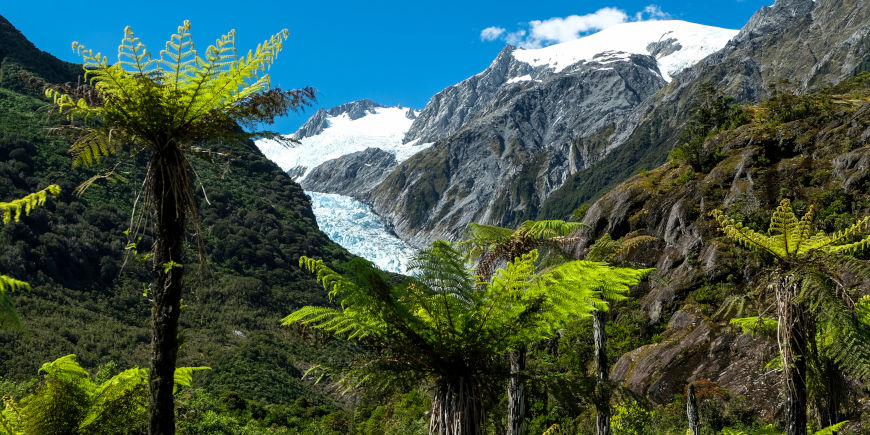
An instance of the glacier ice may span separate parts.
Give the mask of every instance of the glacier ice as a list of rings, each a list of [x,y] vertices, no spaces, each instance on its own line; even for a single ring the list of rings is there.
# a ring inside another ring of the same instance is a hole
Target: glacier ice
[[[410,259],[417,253],[414,249],[389,232],[379,217],[365,204],[353,198],[343,195],[312,192],[305,192],[312,198],[312,208],[320,228],[331,239],[351,252],[372,262],[383,270],[392,272],[405,273]]]

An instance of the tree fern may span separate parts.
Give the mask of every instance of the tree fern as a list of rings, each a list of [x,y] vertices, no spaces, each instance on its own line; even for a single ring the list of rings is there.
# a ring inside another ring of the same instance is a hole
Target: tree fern
[[[613,268],[603,263],[579,261],[555,268],[544,274],[536,273],[537,250],[533,250],[516,257],[486,281],[476,283],[460,252],[447,242],[435,242],[431,248],[422,251],[412,262],[413,277],[396,286],[389,286],[368,262],[358,261],[349,266],[355,275],[343,276],[326,266],[322,261],[306,258],[300,260],[301,266],[316,274],[318,280],[333,299],[336,307],[302,307],[283,319],[283,325],[302,324],[344,339],[365,343],[375,350],[347,366],[337,368],[336,382],[343,388],[381,388],[394,382],[428,379],[436,386],[436,399],[433,404],[433,427],[441,427],[443,421],[434,421],[444,416],[436,412],[463,385],[472,402],[480,406],[484,397],[498,382],[507,351],[519,345],[551,337],[554,331],[576,316],[586,316],[591,309],[605,307],[600,297],[605,294],[615,297],[627,291],[627,286],[635,284],[649,271]]]
[[[60,192],[60,187],[57,185],[51,185],[37,192],[29,194],[22,198],[14,200],[10,202],[0,202],[0,210],[4,216],[2,220],[4,225],[9,224],[12,220],[17,221],[21,218],[22,214],[27,215],[35,208],[44,204],[49,195],[56,197]]]
[[[152,254],[154,283],[152,318],[154,352],[150,374],[153,401],[150,406],[149,431],[164,433],[174,433],[173,378],[178,345],[177,332],[184,268],[161,269],[164,264],[183,264],[186,224],[190,223],[196,238],[200,261],[205,256],[189,172],[189,159],[221,155],[215,148],[242,144],[256,137],[279,137],[275,132],[255,130],[261,122],[271,123],[276,117],[310,103],[314,96],[314,89],[287,91],[271,89],[268,72],[289,33],[284,29],[244,55],[239,56],[235,47],[235,32],[229,32],[205,50],[205,58],[200,57],[193,44],[190,22],[186,20],[169,39],[156,60],[129,27],[125,28],[116,63],[110,65],[108,58],[76,42],[72,48],[82,57],[87,84],[78,86],[63,85],[47,87],[46,94],[69,122],[55,131],[68,134],[74,142],[71,148],[75,165],[95,166],[110,156],[122,157],[121,150],[130,149],[132,156],[143,151],[150,154],[143,185],[145,201],[153,217],[155,240]],[[137,235],[137,228],[130,235],[133,241]],[[256,131],[245,132],[240,125]]]
[[[38,372],[44,376],[33,393],[22,399],[20,403],[8,402],[5,410],[0,410],[0,422],[5,422],[5,426],[0,426],[0,433],[26,434],[97,434],[138,433],[144,431],[147,402],[147,371],[139,368],[132,368],[121,372],[98,385],[93,382],[88,372],[81,367],[72,354],[42,365]],[[180,367],[175,370],[175,386],[191,386],[193,372],[210,369],[207,367]]]
[[[859,321],[860,314],[848,306],[850,288],[844,286],[846,275],[857,273],[862,276],[870,276],[870,268],[846,255],[865,248],[870,241],[869,228],[870,216],[863,218],[848,228],[832,235],[813,231],[814,206],[800,219],[794,214],[789,199],[783,199],[772,215],[768,234],[762,234],[746,227],[717,210],[712,213],[727,237],[750,249],[767,253],[775,259],[777,266],[774,283],[778,330],[777,335],[783,367],[783,392],[786,398],[787,434],[802,433],[806,415],[806,362],[821,358],[831,358],[840,368],[870,384],[870,335]],[[825,355],[818,355],[806,344],[817,337],[808,337],[808,331],[813,329],[809,321],[820,326]],[[830,419],[837,421],[835,414]]]

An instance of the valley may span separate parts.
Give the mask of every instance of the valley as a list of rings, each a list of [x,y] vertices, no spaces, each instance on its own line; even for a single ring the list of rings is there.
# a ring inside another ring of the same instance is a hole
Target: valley
[[[87,70],[40,50],[11,22],[0,16],[0,209],[6,213],[0,237],[0,433],[379,434],[788,434],[870,433],[870,5],[860,0],[778,0],[757,10],[741,28],[728,29],[683,21],[652,6],[608,24],[547,40],[533,33],[618,12],[606,8],[579,18],[530,21],[527,30],[485,28],[476,43],[505,43],[485,69],[435,92],[424,106],[384,105],[374,95],[328,107],[315,100],[332,89],[280,89],[267,74],[288,33],[281,32],[244,57],[235,52],[235,30],[194,54],[187,21],[160,54],[145,55],[128,29],[115,67],[93,62],[82,48]],[[155,417],[156,360],[177,352],[162,418]],[[263,126],[290,111],[306,116],[295,131],[272,132]],[[156,176],[159,157],[182,155],[178,182]],[[229,93],[201,111],[198,80]],[[344,72],[347,84],[362,87],[363,64]],[[200,113],[181,128],[149,129],[187,117]],[[169,288],[178,289],[176,306],[160,306]],[[121,116],[112,111],[133,101],[134,110]],[[177,330],[160,331],[174,315]],[[166,131],[184,139],[160,141]],[[167,335],[178,343],[160,349]]]

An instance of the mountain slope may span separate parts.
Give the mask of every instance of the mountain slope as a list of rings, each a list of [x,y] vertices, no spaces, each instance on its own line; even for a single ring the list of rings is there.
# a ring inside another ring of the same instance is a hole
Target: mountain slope
[[[778,396],[779,375],[765,366],[777,353],[775,340],[743,335],[727,322],[734,317],[752,316],[765,309],[772,296],[764,292],[770,265],[765,255],[748,252],[726,241],[709,211],[719,209],[738,218],[756,231],[766,231],[771,213],[782,198],[790,198],[798,213],[803,215],[811,204],[815,205],[817,229],[830,233],[841,230],[870,212],[870,174],[868,138],[870,134],[870,74],[843,84],[825,93],[798,97],[781,96],[752,109],[752,123],[711,136],[704,145],[704,153],[721,153],[721,160],[708,172],[697,172],[683,162],[676,159],[622,182],[591,205],[582,221],[591,227],[575,250],[579,253],[604,234],[626,239],[650,236],[656,238],[633,248],[624,260],[657,268],[659,278],[631,296],[640,300],[650,322],[668,325],[660,340],[626,353],[612,366],[612,378],[658,403],[670,403],[689,381],[711,381],[727,395],[752,397],[751,407],[759,414],[771,418],[783,403]],[[870,292],[863,278],[843,283],[855,298]],[[853,401],[848,403],[851,414],[840,419],[858,419],[862,406]],[[787,120],[776,113],[794,113]],[[855,389],[860,398],[866,391]]]
[[[0,86],[0,198],[7,201],[55,182],[62,186],[62,194],[17,223],[4,226],[0,232],[0,271],[33,284],[32,291],[17,292],[12,296],[28,333],[0,330],[0,377],[20,382],[36,376],[40,364],[74,352],[84,367],[94,368],[111,360],[123,368],[148,365],[150,305],[143,291],[151,281],[148,263],[125,258],[130,215],[145,165],[125,163],[115,168],[130,182],[113,184],[97,183],[80,198],[73,194],[75,187],[94,173],[73,167],[65,142],[48,138],[45,131],[59,120],[45,118],[46,101]],[[218,396],[229,395],[264,405],[301,403],[293,408],[280,408],[286,425],[292,419],[309,424],[332,408],[328,400],[301,381],[297,363],[324,354],[335,361],[347,353],[339,344],[321,350],[304,343],[295,332],[280,329],[279,320],[297,306],[327,303],[314,279],[298,267],[299,255],[319,256],[330,262],[350,259],[349,254],[318,230],[308,197],[283,171],[260,154],[252,142],[232,150],[233,156],[218,167],[202,164],[196,165],[197,201],[209,263],[208,274],[196,274],[197,265],[188,263],[181,331],[183,344],[179,356],[181,365],[208,365],[214,369],[196,380]],[[4,39],[17,32],[0,33],[0,47],[24,47],[24,51],[7,54],[22,69],[48,75],[45,62],[65,65],[56,59],[30,55],[29,44]],[[138,249],[147,253],[150,241],[147,223]],[[186,258],[191,263],[196,257],[191,247]]]
[[[653,98],[648,100],[618,125],[614,134],[605,138],[615,150],[595,166],[573,176],[542,205],[539,217],[565,217],[583,203],[595,198],[616,184],[641,170],[654,167],[664,161],[668,153],[676,144],[679,135],[697,101],[702,83],[711,83],[719,93],[733,97],[738,101],[757,101],[770,95],[773,85],[799,93],[836,83],[861,71],[870,70],[870,10],[863,1],[801,0],[777,0],[772,7],[765,7],[758,11],[736,37],[725,48],[685,71]]]
[[[433,97],[411,126],[404,140],[437,141],[435,145],[404,162],[365,198],[391,224],[399,236],[413,245],[422,246],[436,238],[456,239],[471,221],[511,227],[539,215],[539,204],[573,175],[593,165],[610,151],[608,140],[618,123],[643,102],[667,84],[667,79],[692,58],[716,50],[714,44],[723,44],[737,32],[677,21],[626,24],[613,31],[620,35],[630,32],[636,39],[617,37],[611,32],[536,50],[505,48],[487,70],[445,90]],[[661,74],[659,67],[671,68],[667,74]]]

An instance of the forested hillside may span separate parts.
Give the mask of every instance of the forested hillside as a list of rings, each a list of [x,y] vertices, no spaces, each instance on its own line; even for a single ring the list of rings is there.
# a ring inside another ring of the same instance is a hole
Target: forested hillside
[[[36,49],[7,20],[0,18],[0,198],[8,201],[51,184],[60,184],[63,193],[26,217],[1,228],[0,271],[31,283],[32,289],[11,295],[24,326],[24,331],[0,330],[0,379],[4,382],[20,382],[35,379],[41,364],[75,352],[81,365],[92,372],[111,360],[120,369],[148,366],[150,307],[145,292],[151,281],[150,263],[137,260],[125,246],[138,240],[128,240],[132,207],[140,189],[144,165],[121,164],[113,169],[120,177],[97,181],[79,198],[75,188],[98,172],[73,167],[66,142],[49,134],[59,119],[42,96],[40,80],[56,83],[77,80],[82,67],[66,63]],[[303,343],[294,332],[279,326],[280,318],[295,307],[326,302],[315,281],[297,267],[300,254],[345,262],[350,255],[318,230],[308,199],[300,187],[249,143],[244,149],[233,149],[226,160],[196,166],[197,198],[208,260],[201,273],[194,248],[188,254],[188,287],[183,297],[180,366],[212,366],[211,372],[197,374],[195,384],[216,399],[232,396],[236,407],[245,408],[244,400],[253,401],[242,414],[282,426],[301,427],[316,423],[323,413],[317,406],[331,404],[302,382],[298,362],[320,355],[339,359],[344,351],[333,345],[327,351]],[[146,235],[137,245],[142,254],[151,248],[146,224]],[[266,411],[266,404],[282,405],[281,411]]]

